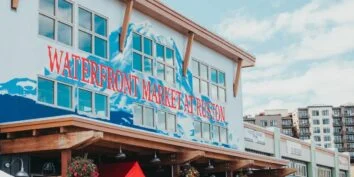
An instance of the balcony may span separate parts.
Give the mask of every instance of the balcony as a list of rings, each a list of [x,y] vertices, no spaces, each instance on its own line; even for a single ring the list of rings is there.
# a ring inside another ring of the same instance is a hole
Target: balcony
[[[341,114],[332,114],[333,117],[342,117]]]
[[[345,133],[349,135],[353,135],[354,133],[354,131],[346,131]]]
[[[333,126],[342,126],[343,125],[342,122],[333,122]]]
[[[310,117],[307,115],[299,115],[299,118],[302,119],[308,119]]]
[[[346,147],[346,152],[354,152],[354,147],[348,147],[347,149]]]
[[[292,128],[292,125],[290,124],[282,124],[282,127],[285,128]]]
[[[343,143],[343,140],[341,139],[335,139],[334,142],[337,143]]]
[[[302,136],[311,136],[311,133],[309,132],[300,132],[299,135]]]
[[[351,143],[353,143],[354,141],[354,139],[346,139],[346,142]]]
[[[350,125],[354,125],[354,122],[352,121],[350,122],[345,122],[345,125],[348,125],[346,126]]]
[[[338,152],[346,152],[346,148],[338,148]]]
[[[300,122],[299,127],[310,127],[310,124],[308,123],[301,123]]]

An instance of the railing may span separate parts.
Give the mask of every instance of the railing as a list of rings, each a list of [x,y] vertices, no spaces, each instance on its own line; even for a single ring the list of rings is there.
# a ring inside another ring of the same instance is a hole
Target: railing
[[[300,123],[299,126],[302,127],[309,127],[311,125],[308,123]]]
[[[354,125],[354,122],[350,121],[352,122],[345,122],[345,125]]]
[[[342,122],[333,122],[333,126],[342,126]]]
[[[340,131],[336,131],[335,130],[334,135],[341,135],[343,133]]]

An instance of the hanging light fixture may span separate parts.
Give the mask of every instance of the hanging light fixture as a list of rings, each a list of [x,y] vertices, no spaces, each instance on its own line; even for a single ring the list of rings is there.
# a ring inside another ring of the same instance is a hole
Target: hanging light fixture
[[[125,159],[126,158],[126,154],[122,152],[122,149],[120,145],[119,153],[115,156],[116,159],[121,160]]]
[[[157,154],[155,150],[154,158],[149,162],[154,163],[160,163],[161,162],[160,158],[157,157]]]
[[[5,164],[5,167],[10,168],[13,163],[17,160],[20,160],[21,166],[20,171],[18,171],[15,175],[15,177],[29,177],[29,175],[25,172],[24,167],[24,163],[22,158],[19,158],[15,159],[12,161]]]
[[[253,174],[253,172],[251,168],[248,168],[247,173],[249,175]]]
[[[214,168],[214,166],[212,165],[210,160],[209,159],[208,166],[207,165],[206,170],[213,170]]]

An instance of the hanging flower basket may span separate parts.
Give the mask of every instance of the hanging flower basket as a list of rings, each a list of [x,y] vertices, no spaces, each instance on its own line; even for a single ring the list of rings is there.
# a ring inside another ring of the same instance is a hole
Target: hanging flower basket
[[[84,158],[80,157],[76,157],[73,159],[69,165],[68,169],[67,174],[68,177],[98,177],[99,175],[97,168],[97,167],[93,162],[93,160],[89,159],[87,159],[87,155],[86,154]]]
[[[192,167],[189,167],[185,169],[182,171],[181,177],[200,177],[200,174],[196,168]]]

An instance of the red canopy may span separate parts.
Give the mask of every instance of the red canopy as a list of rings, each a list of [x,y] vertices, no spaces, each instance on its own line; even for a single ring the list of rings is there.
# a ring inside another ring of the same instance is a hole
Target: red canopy
[[[145,176],[138,162],[128,162],[124,163],[120,163],[103,165],[99,167],[99,173],[100,171],[99,177],[145,177]]]

